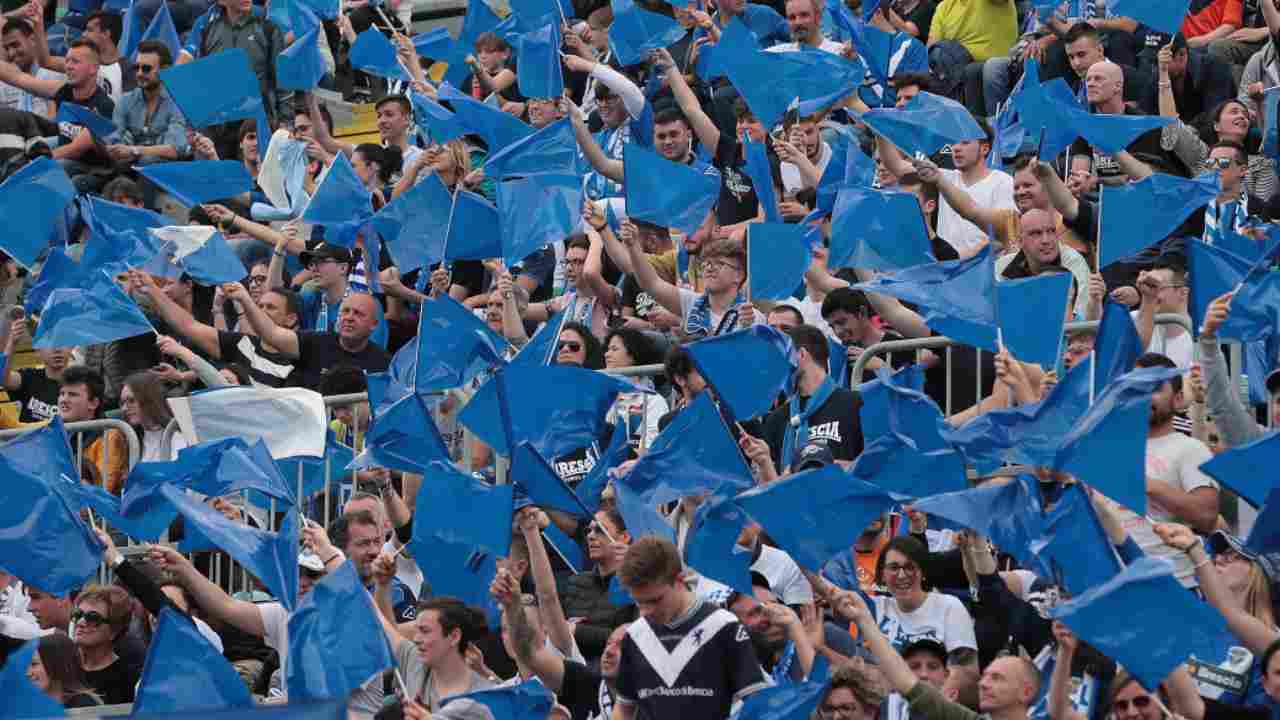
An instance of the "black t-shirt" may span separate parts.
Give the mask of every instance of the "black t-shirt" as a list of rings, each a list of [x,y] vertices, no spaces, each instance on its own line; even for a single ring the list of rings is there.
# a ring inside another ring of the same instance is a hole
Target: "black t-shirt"
[[[650,313],[659,307],[655,299],[647,292],[643,290],[633,276],[627,275],[622,282],[622,307],[631,309],[636,317],[643,320],[647,320]]]
[[[1160,143],[1161,137],[1161,129],[1154,129],[1139,136],[1126,148],[1134,157],[1152,166],[1153,171],[1184,177],[1190,177],[1190,171],[1174,153],[1163,150]],[[1094,170],[1102,183],[1117,184],[1124,174],[1112,155],[1093,148],[1088,142],[1081,138],[1075,141],[1071,147],[1071,155],[1088,154],[1092,156]],[[1126,108],[1126,115],[1143,115],[1143,113]]]
[[[135,697],[135,687],[140,679],[141,668],[127,664],[123,659],[117,658],[112,664],[100,670],[84,672],[86,683],[109,705],[132,703]]]
[[[360,352],[350,353],[340,345],[338,335],[334,333],[298,332],[299,356],[295,362],[289,385],[318,390],[323,374],[327,369],[341,365],[352,365],[368,372],[381,372],[386,370],[391,358],[382,347],[370,342]]]
[[[759,202],[750,177],[746,173],[745,149],[740,140],[731,133],[721,132],[713,163],[721,174],[721,189],[716,211],[719,225],[731,225],[755,218],[758,212]],[[781,187],[780,161],[773,149],[771,141],[766,140],[766,148],[774,183]]]
[[[995,377],[993,353],[980,352],[969,346],[955,346],[949,349],[939,349],[932,351],[938,356],[938,362],[926,370],[924,392],[936,402],[946,415],[967,409],[991,393]],[[948,411],[948,375],[950,375],[950,408]],[[981,394],[977,394],[979,374],[981,378]]]
[[[103,703],[91,694],[83,693],[74,693],[67,696],[63,701],[63,706],[69,709],[93,707],[100,707]]]
[[[810,416],[808,424],[809,435],[806,442],[796,444],[792,451],[798,456],[808,445],[823,444],[831,451],[834,460],[853,461],[863,451],[863,440],[859,412],[861,402],[859,394],[846,388],[836,388],[820,408]],[[790,404],[786,403],[772,411],[765,420],[763,430],[764,438],[769,445],[775,466],[780,470],[791,464],[790,459],[784,461],[782,457],[786,431],[790,430]],[[800,410],[805,409],[809,398],[800,397]]]
[[[929,35],[932,21],[937,7],[933,0],[921,0],[914,9],[905,15],[902,20],[916,24],[918,32],[918,39],[922,42],[927,42]]]
[[[19,389],[10,393],[11,397],[19,402],[21,407],[19,420],[24,423],[43,422],[51,419],[58,414],[58,399],[60,383],[47,377],[43,369],[25,368],[17,371],[22,380]]]
[[[601,704],[602,682],[602,675],[584,664],[565,660],[560,691],[557,694],[557,701],[568,709],[573,720],[583,720],[600,716],[602,712]]]
[[[93,111],[109,121],[113,116],[114,104],[108,92],[100,86],[95,86],[94,95],[84,100],[77,99],[74,95],[70,84],[64,84],[57,92],[53,99],[59,106],[65,103],[70,103],[83,106]],[[67,122],[60,122],[58,126],[63,143],[70,142],[84,129]],[[86,157],[81,160],[86,161],[91,158]]]
[[[282,354],[264,350],[260,337],[235,332],[219,331],[218,336],[220,357],[224,363],[238,363],[247,367],[251,378],[254,382],[270,387],[282,387],[286,385],[295,367],[297,361]]]
[[[559,477],[571,488],[576,487],[591,471],[598,460],[598,453],[592,446],[586,446],[556,458],[551,464]]]
[[[43,21],[46,28],[52,27],[57,21],[56,11],[58,2],[46,2],[44,6]],[[27,4],[27,0],[0,0],[0,12],[7,14],[13,11],[21,9]]]

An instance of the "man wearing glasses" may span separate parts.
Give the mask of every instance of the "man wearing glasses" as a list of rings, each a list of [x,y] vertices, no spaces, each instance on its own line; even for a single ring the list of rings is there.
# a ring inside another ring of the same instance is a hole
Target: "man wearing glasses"
[[[133,68],[136,73],[137,88],[125,94],[115,108],[112,122],[121,130],[117,142],[107,146],[107,152],[115,163],[128,165],[143,164],[177,160],[188,153],[187,128],[184,116],[169,96],[160,79],[159,71],[170,66],[172,58],[169,48],[161,42],[149,40],[140,43]]]

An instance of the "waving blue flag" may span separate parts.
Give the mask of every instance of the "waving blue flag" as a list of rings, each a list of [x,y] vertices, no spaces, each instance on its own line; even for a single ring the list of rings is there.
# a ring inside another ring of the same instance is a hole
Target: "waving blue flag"
[[[0,246],[8,255],[25,268],[31,269],[44,249],[48,246],[56,224],[76,192],[69,178],[56,161],[46,158],[39,158],[26,165],[0,184],[0,217],[6,218],[6,232]]]
[[[963,457],[956,451],[949,448],[921,450],[911,437],[895,433],[882,436],[867,444],[849,471],[850,475],[893,494],[912,497],[923,497],[962,489],[968,485]]]
[[[249,274],[242,262],[220,232],[211,226],[188,225],[161,228],[149,230],[150,234],[161,242],[162,255],[143,268],[149,272],[162,262],[164,274],[185,273],[198,283],[212,285],[241,281]]]
[[[541,455],[552,459],[594,443],[604,428],[606,415],[619,393],[636,392],[636,387],[628,382],[591,370],[567,366],[547,366],[512,364],[502,369],[480,388],[460,414],[459,421],[500,454],[509,455],[513,444],[528,440]],[[506,400],[499,398],[499,377],[505,387]]]
[[[296,513],[287,513],[278,533],[268,532],[233,522],[189,497],[184,491],[172,485],[163,484],[157,489],[160,495],[177,509],[188,527],[201,534],[232,557],[263,583],[266,587],[285,608],[291,610],[296,606],[298,593],[298,570],[297,559],[299,545]]]
[[[1204,320],[1204,314],[1211,302],[1221,295],[1234,290],[1253,269],[1253,262],[1221,248],[1206,244],[1194,238],[1187,238],[1186,249],[1190,290],[1188,311],[1192,320],[1193,333],[1197,336]]]
[[[501,364],[510,345],[472,313],[451,298],[445,296],[437,299],[427,299],[422,303],[419,322],[417,368],[415,384],[418,393],[458,387],[467,384],[481,373]]]
[[[64,248],[54,247],[47,254],[41,266],[41,270],[26,292],[24,299],[24,306],[29,316],[39,311],[51,292],[58,287],[75,287],[83,283],[86,276],[83,263],[71,259]]]
[[[1273,473],[1275,468],[1280,466],[1280,432],[1273,431],[1246,444],[1235,447],[1215,456],[1200,466],[1200,470],[1236,493],[1256,508],[1261,508],[1276,485]]]
[[[346,469],[364,469],[377,466],[405,472],[420,473],[432,463],[449,460],[449,452],[422,395],[410,391],[376,412],[371,426],[365,437],[364,451],[349,464]],[[370,381],[370,402],[374,404],[374,383]]]
[[[289,636],[286,678],[291,703],[301,700],[344,699],[375,675],[394,666],[394,657],[374,606],[353,564],[349,560],[316,583],[288,619]]]
[[[751,595],[751,553],[739,553],[735,551],[742,528],[750,521],[742,509],[729,498],[703,502],[695,514],[689,529],[685,549],[685,559],[687,564],[702,575],[747,595]]]
[[[950,448],[938,431],[938,423],[943,413],[934,400],[923,392],[924,368],[919,365],[912,365],[895,372],[882,368],[877,371],[877,379],[860,385],[859,394],[862,402],[859,412],[864,440],[867,444],[884,435],[897,435],[913,444],[920,450],[926,452]]]
[[[185,206],[190,207],[203,203],[230,198],[251,191],[254,182],[241,162],[228,160],[198,160],[183,162],[170,162],[136,166],[135,170],[173,196]]]
[[[1177,33],[1190,9],[1190,0],[1107,0],[1108,15],[1114,17],[1126,17],[1164,33],[1171,34]]]
[[[456,191],[450,218],[445,246],[445,260],[480,260],[503,256],[503,239],[500,214],[495,206],[478,194],[467,191]]]
[[[778,393],[784,390],[796,370],[796,361],[790,337],[769,326],[754,326],[727,334],[703,339],[689,344],[687,350],[701,374],[736,419],[745,420],[761,416],[770,410]]]
[[[921,92],[902,108],[872,109],[863,115],[862,120],[876,133],[884,137],[909,156],[920,154],[927,156],[933,155],[946,145],[965,141],[986,139],[986,134],[966,108],[956,101],[926,92]]]
[[[849,137],[844,143],[837,143],[838,150],[833,147],[833,155],[822,175],[817,190],[817,201],[815,210],[827,214],[834,212],[839,192],[846,188],[857,188],[870,189],[875,185],[875,162],[863,152],[857,142]],[[835,268],[839,264],[830,264]]]
[[[1280,488],[1272,489],[1266,497],[1266,501],[1261,505],[1257,518],[1245,542],[1245,547],[1248,551],[1259,554],[1272,554],[1280,551],[1280,504]]]
[[[547,173],[576,173],[578,164],[579,152],[571,118],[566,117],[552,123],[509,145],[496,150],[486,158],[484,168],[486,177],[503,180],[513,176],[522,177]]]
[[[1104,267],[1135,254],[1162,240],[1177,228],[1191,213],[1205,205],[1219,193],[1220,183],[1217,174],[1205,174],[1190,180],[1157,172],[1135,183],[1116,186],[1104,186],[1101,190],[1099,267]]]
[[[139,45],[142,41],[153,40],[161,42],[170,50],[171,55],[175,60],[183,47],[168,7],[168,3],[160,5],[151,21],[138,40]],[[122,48],[121,55],[134,60],[136,46],[127,50]]]
[[[994,257],[988,245],[971,258],[920,265],[854,285],[853,289],[884,294],[915,304],[929,327],[959,342],[996,352],[996,330]]]
[[[99,486],[90,485],[77,481],[73,476],[67,475],[68,482],[62,488],[68,498],[68,503],[72,510],[89,509],[95,513],[111,527],[139,540],[153,539],[161,535],[168,526],[167,521],[163,527],[155,527],[154,531],[148,524],[125,518],[121,509],[121,499]]]
[[[590,517],[592,513],[575,493],[536,450],[527,443],[519,443],[511,459],[511,476],[514,483],[524,491],[535,504],[544,509],[554,509],[578,517]]]
[[[331,226],[345,225],[362,216],[368,217],[372,214],[371,203],[371,194],[357,175],[345,155],[339,153],[320,182],[303,216],[303,220],[308,223]]]
[[[180,109],[192,128],[197,129],[249,117],[257,119],[259,140],[270,137],[270,130],[266,123],[266,114],[257,77],[253,71],[247,53],[239,48],[231,48],[182,64],[160,70],[160,78],[171,98]]]
[[[171,225],[171,221],[163,215],[140,208],[133,208],[94,197],[87,197],[80,204],[81,212],[88,224],[93,238],[84,251],[81,260],[82,267],[85,271],[100,270],[113,274],[135,267],[144,267],[162,252],[162,242],[149,231]]]
[[[534,132],[530,126],[497,108],[476,100],[460,92],[448,83],[442,83],[438,90],[438,100],[450,102],[455,114],[455,120],[469,132],[479,135],[490,149],[504,148]]]
[[[634,490],[624,482],[614,482],[614,489],[616,506],[623,519],[629,534],[635,540],[650,535],[676,542],[675,530],[657,510],[655,505]]]
[[[829,266],[834,268],[853,267],[877,270],[899,270],[933,261],[925,220],[914,192],[885,191],[862,187],[845,187],[838,190],[834,200],[831,232]],[[862,151],[850,148],[850,154]]]
[[[852,46],[876,83],[882,86],[889,86],[891,78],[890,69],[893,63],[894,45],[894,35],[883,31],[861,20],[855,19],[842,7],[845,12],[840,12],[833,9],[834,17],[841,22]]]
[[[248,690],[236,671],[197,629],[193,621],[170,608],[163,608],[160,614],[147,654],[132,713],[186,713],[237,708],[250,708],[255,705]]]
[[[432,28],[426,32],[413,36],[411,40],[418,55],[431,59],[446,58],[453,48],[455,42],[449,32],[449,28],[443,24]]]
[[[730,495],[753,485],[750,470],[736,442],[725,425],[716,406],[707,393],[700,393],[693,403],[677,414],[626,476],[614,483],[627,485],[649,505],[661,504],[704,491]]]
[[[240,438],[224,438],[184,448],[179,451],[171,481],[208,496],[222,496],[246,490],[256,491],[292,506],[297,504],[296,491],[277,467],[265,443],[260,439],[252,445]]]
[[[783,684],[765,688],[748,696],[737,715],[737,720],[807,720],[815,715],[816,709],[829,688],[829,683],[823,682],[804,681],[799,683]],[[813,676],[818,674],[818,662],[815,658]]]
[[[64,348],[108,342],[155,331],[134,301],[128,297],[112,278],[103,273],[90,274],[83,287],[54,289],[49,295],[42,310],[32,343],[36,348]]]
[[[201,720],[344,720],[347,716],[347,700],[340,701],[318,702],[292,702],[285,705],[264,705],[248,708],[220,711],[209,711],[200,713]],[[178,718],[190,718],[188,714],[172,715],[168,714],[135,713],[129,717],[144,720],[174,720]]]
[[[396,48],[384,34],[373,26],[358,35],[351,45],[349,57],[352,66],[376,76],[407,82],[411,79],[399,60]]]
[[[558,100],[564,93],[564,81],[560,53],[561,39],[558,21],[518,35],[514,41],[517,57],[517,79],[521,94],[530,98],[548,98]]]
[[[443,701],[442,708],[452,703],[477,703],[488,708],[493,717],[503,720],[542,720],[547,717],[555,703],[555,696],[539,680],[527,680],[516,685],[488,689],[450,696]]]
[[[913,503],[913,509],[949,521],[987,536],[1002,550],[1012,555],[1026,567],[1051,578],[1048,566],[1031,552],[1032,543],[1043,535],[1044,525],[1038,490],[1032,477],[1020,476],[1007,480],[997,479],[973,488],[926,497]]]
[[[326,72],[324,58],[319,47],[319,36],[322,29],[317,26],[299,37],[275,58],[276,77],[279,87],[284,90],[309,91],[317,87]]]
[[[1063,272],[1019,279],[1005,280],[996,284],[997,316],[1005,346],[1014,357],[1024,362],[1038,364],[1046,371],[1055,370],[1062,355],[1063,329],[1066,319],[1073,278],[1071,273]]]
[[[1232,299],[1231,311],[1218,333],[1224,340],[1238,340],[1245,343],[1252,343],[1276,335],[1280,330],[1280,273],[1265,271],[1248,273]]]
[[[653,152],[629,143],[624,146],[624,165],[627,214],[633,218],[647,221],[660,226],[674,228],[691,235],[698,229],[719,198],[720,181],[687,165],[674,163]]]
[[[442,143],[464,136],[468,131],[458,119],[454,112],[446,108],[431,98],[410,90],[409,95],[414,111],[415,121],[433,142]]]
[[[501,225],[502,257],[510,267],[545,246],[568,236],[580,225],[584,197],[583,184],[580,176],[572,173],[544,173],[498,183],[497,196]]]
[[[622,66],[634,65],[643,62],[648,52],[655,49],[667,47],[684,37],[686,30],[672,17],[639,7],[633,0],[614,0],[613,5],[613,22],[609,29],[609,44]]]
[[[631,458],[631,448],[628,433],[616,428],[611,435],[609,444],[590,471],[578,484],[575,491],[586,507],[594,513],[600,508],[604,491],[610,482],[609,472]]]
[[[1081,595],[1089,589],[1107,582],[1121,570],[1122,566],[1114,548],[1106,534],[1083,486],[1078,483],[1064,487],[1059,501],[1043,517],[1043,535],[1031,545],[1031,551],[1051,566],[1063,587],[1073,595]]]
[[[865,481],[852,478],[836,465],[828,465],[821,468],[797,473],[775,482],[739,494],[734,500],[802,567],[815,570],[838,553],[847,550],[872,521],[906,498],[886,491]]]
[[[101,546],[79,517],[79,508],[68,501],[73,495],[64,488],[68,482],[77,482],[80,474],[68,475],[67,470],[75,468],[59,421],[32,431],[0,445],[0,466],[6,479],[5,502],[0,509],[0,565],[32,587],[60,597],[81,588],[96,571],[101,556]]]
[[[510,362],[514,365],[539,365],[544,366],[552,364],[557,350],[556,346],[561,329],[571,314],[565,310],[548,318],[532,337]]]
[[[1147,504],[1145,462],[1147,450],[1147,432],[1150,413],[1150,395],[1162,385],[1181,372],[1175,368],[1139,368],[1118,378],[1105,388],[1088,410],[1062,439],[1054,466],[1072,474],[1114,500],[1123,504],[1141,516],[1146,514]]]
[[[116,133],[118,129],[111,120],[84,106],[69,102],[62,102],[59,106],[55,121],[59,123],[65,122],[88,129],[93,136],[100,141],[104,141]]]
[[[444,542],[467,545],[478,551],[485,552],[501,557],[508,554],[512,536],[511,525],[514,497],[512,484],[491,485],[459,471],[451,465],[441,462],[434,462],[426,470],[417,501],[417,507],[427,511],[415,516],[413,534],[415,538],[435,538]]]
[[[765,222],[748,225],[748,246],[747,250],[748,268],[747,276],[752,300],[769,300],[784,301],[793,297],[795,292],[803,283],[803,277],[811,262],[812,254],[808,237],[809,226],[783,223]]]
[[[1146,688],[1154,690],[1170,672],[1192,655],[1203,658],[1213,657],[1213,640],[1228,633],[1226,622],[1214,608],[1186,591],[1173,576],[1171,564],[1159,559],[1144,557],[1129,565],[1109,581],[1050,610],[1050,614],[1067,625],[1074,633],[1104,654],[1120,663]]]
[[[1133,369],[1138,358],[1143,353],[1144,349],[1132,317],[1128,308],[1108,299],[1105,303],[1103,314],[1097,333],[1095,343],[1095,387],[1099,388]]]
[[[281,474],[289,483],[291,487],[300,487],[300,491],[296,491],[301,501],[324,490],[326,479],[326,465],[332,469],[332,480],[338,480],[337,469],[346,467],[354,458],[354,452],[352,448],[338,441],[333,431],[328,430],[324,457],[318,458],[301,456],[276,459],[275,462]],[[260,507],[270,507],[270,499],[250,492],[250,500]]]
[[[386,205],[372,217],[371,224],[383,240],[401,272],[407,273],[441,260],[444,256],[446,233],[453,200],[451,193],[436,174],[432,173]]]
[[[763,209],[766,223],[783,223],[784,221],[780,213],[773,175],[765,144],[751,141],[744,133],[742,145],[745,162],[744,169],[750,180],[760,205]]]
[[[33,658],[38,649],[40,639],[34,639],[27,642],[9,654],[0,673],[0,697],[5,697],[5,707],[2,715],[7,718],[44,718],[65,717],[66,713],[62,704],[54,700],[49,694],[33,685],[27,674]]]

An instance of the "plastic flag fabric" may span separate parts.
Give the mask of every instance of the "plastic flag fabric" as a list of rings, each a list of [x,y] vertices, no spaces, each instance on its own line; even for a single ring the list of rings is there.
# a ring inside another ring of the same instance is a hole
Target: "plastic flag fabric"
[[[765,688],[748,696],[736,716],[737,720],[807,720],[816,715],[817,708],[828,689],[829,684],[824,682],[803,681],[798,683],[789,683]],[[815,658],[812,674],[816,675],[819,663]]]
[[[0,671],[0,696],[5,697],[5,707],[0,713],[5,718],[44,718],[65,717],[66,713],[62,704],[41,689],[32,684],[27,674],[33,658],[38,650],[39,640],[34,638],[10,653]]]
[[[170,162],[136,166],[135,170],[167,192],[184,205],[190,207],[203,203],[230,198],[251,191],[254,182],[241,162],[226,160],[198,160],[183,162]]]
[[[206,285],[216,285],[241,281],[249,274],[222,234],[210,226],[173,226],[148,231],[161,243],[164,251],[174,265],[197,282]]]
[[[1211,302],[1220,296],[1235,289],[1253,269],[1253,263],[1248,260],[1216,246],[1210,245],[1189,237],[1186,241],[1186,251],[1190,289],[1188,311],[1192,321],[1192,333],[1197,336],[1204,321],[1204,314]]]
[[[1280,273],[1269,271],[1247,273],[1232,300],[1230,313],[1217,334],[1224,340],[1236,340],[1246,343],[1252,343],[1280,334]]]
[[[803,284],[803,277],[811,262],[812,254],[807,236],[809,227],[804,225],[765,222],[748,225],[748,271],[747,275],[752,301],[767,300],[785,301],[793,298],[795,291]]]
[[[296,489],[278,469],[265,443],[260,439],[251,445],[238,436],[202,443],[179,450],[176,460],[172,462],[173,472],[171,481],[207,496],[223,496],[247,490],[256,491],[292,506],[297,504]]]
[[[511,464],[511,476],[514,482],[535,504],[544,509],[553,509],[578,517],[588,517],[592,514],[582,501],[538,452],[527,443],[520,443],[516,447]]]
[[[154,332],[150,323],[134,301],[104,272],[90,274],[83,287],[54,289],[49,295],[40,314],[40,321],[31,340],[35,348],[67,348],[106,342]]]
[[[96,139],[103,141],[117,133],[118,129],[111,120],[84,106],[68,102],[59,103],[56,121],[60,123],[68,123],[88,129]]]
[[[977,487],[925,497],[912,504],[913,509],[931,516],[944,519],[988,537],[1002,550],[1013,555],[1023,566],[1052,578],[1049,566],[1031,552],[1032,544],[1043,535],[1044,527],[1043,512],[1034,478],[1025,475],[1006,480],[1000,479],[989,481]]]
[[[571,234],[581,225],[584,194],[581,176],[570,173],[542,173],[499,183],[497,191],[499,214],[501,223],[502,257],[509,267],[514,265],[538,250]]]
[[[716,394],[737,420],[746,420],[763,415],[771,409],[777,394],[785,389],[797,366],[791,339],[785,334],[769,326],[754,326],[749,328],[696,341],[685,346],[701,375],[715,389]]]
[[[532,133],[533,129],[528,125],[497,108],[476,100],[460,92],[448,83],[442,83],[438,90],[438,101],[448,101],[452,106],[456,121],[469,132],[479,135],[489,148],[502,148],[514,143]]]
[[[418,496],[417,507],[427,512],[416,516],[413,531],[414,537],[435,538],[444,542],[467,545],[476,550],[504,558],[508,553],[512,536],[511,525],[514,497],[512,484],[491,485],[459,471],[451,465],[435,461],[424,471],[424,482]]]
[[[669,226],[691,235],[698,229],[719,198],[720,184],[718,180],[686,165],[671,162],[657,154],[628,142],[624,147],[625,188],[627,213],[630,217],[662,226]]]
[[[192,620],[167,607],[159,614],[133,705],[132,713],[184,713],[237,708],[250,708],[254,706],[252,697],[236,670],[198,630]]]
[[[411,79],[399,60],[396,47],[383,33],[373,26],[358,35],[351,45],[349,57],[352,67],[380,77],[407,82]]]
[[[703,503],[696,512],[688,532],[685,548],[685,560],[689,566],[703,575],[747,595],[751,594],[751,554],[734,552],[742,529],[750,520],[742,509],[729,498],[719,500]]]
[[[510,347],[506,340],[495,333],[469,310],[447,295],[422,302],[419,319],[417,367],[414,386],[417,392],[427,392],[463,386],[484,372],[503,363],[503,359]]]
[[[344,155],[340,153],[322,177],[316,190],[303,216],[305,222],[328,226],[346,226],[372,216],[371,195]],[[336,240],[326,236],[326,241],[331,242]]]
[[[258,123],[258,138],[269,138],[271,133],[266,121],[266,113],[257,76],[253,71],[247,54],[241,48],[231,48],[185,63],[160,70],[160,78],[171,98],[180,109],[192,128],[197,129],[245,118],[255,118]]]
[[[1094,388],[1099,389],[1120,376],[1132,370],[1144,350],[1132,317],[1128,308],[1108,299],[1105,304],[1095,341],[1095,369]]]
[[[445,246],[445,260],[482,260],[503,255],[501,222],[499,210],[481,195],[466,191],[456,191]]]
[[[0,183],[0,217],[4,217],[7,227],[0,248],[22,266],[30,270],[49,243],[57,222],[76,193],[70,179],[56,161],[48,158],[37,158]]]
[[[288,657],[285,666],[290,703],[300,700],[345,699],[372,677],[394,666],[395,662],[375,607],[352,562],[347,561],[317,582],[288,619]]]
[[[675,530],[649,501],[645,499],[624,482],[616,482],[614,486],[616,505],[633,540],[651,535],[666,539],[674,543],[676,542]]]
[[[862,119],[877,134],[883,136],[909,156],[921,155],[930,156],[949,144],[973,140],[984,140],[987,136],[964,106],[953,100],[926,92],[921,92],[902,108],[873,109],[864,114]]]
[[[745,162],[744,168],[760,205],[763,209],[766,222],[772,224],[784,222],[778,206],[778,200],[771,167],[765,144],[751,141],[745,133],[742,138],[742,145]]]
[[[522,682],[516,685],[493,688],[452,696],[444,699],[442,710],[452,704],[463,706],[470,703],[474,703],[485,706],[495,719],[508,720],[542,720],[547,717],[555,703],[555,696],[539,680],[535,679]],[[444,714],[449,715],[451,711],[445,710]],[[467,713],[459,708],[460,713]]]
[[[878,270],[898,270],[930,262],[933,258],[924,218],[914,192],[884,191],[861,187],[845,187],[838,190],[834,203],[828,265],[832,267],[854,267]]]
[[[314,391],[302,388],[272,388],[236,386],[216,389],[185,397],[168,399],[169,406],[188,445],[230,437],[240,437],[252,443],[262,438],[276,459],[301,456],[322,457],[325,452],[325,442],[328,425],[323,397]]]
[[[1118,186],[1105,186],[1101,189],[1099,266],[1104,267],[1135,254],[1162,240],[1179,227],[1190,214],[1205,205],[1219,193],[1220,183],[1217,174],[1206,174],[1190,180],[1157,172],[1135,183]]]
[[[1190,0],[1107,0],[1108,16],[1129,18],[1164,33],[1173,34],[1179,31],[1191,5]]]
[[[613,22],[609,29],[609,42],[620,63],[625,66],[641,63],[649,51],[669,46],[682,38],[686,31],[674,18],[642,8],[632,0],[614,0],[613,5]]]
[[[431,173],[385,206],[372,217],[371,224],[383,240],[401,272],[408,273],[440,261],[444,255],[448,220],[453,201],[452,194],[435,173]]]
[[[532,133],[510,145],[496,150],[486,158],[484,168],[486,176],[499,180],[514,176],[522,177],[547,173],[577,173],[579,154],[571,118],[562,118]]]
[[[321,28],[317,26],[301,36],[275,58],[276,77],[280,88],[285,90],[310,91],[317,87],[326,72],[324,60],[318,44]]]
[[[1060,498],[1043,517],[1043,535],[1031,545],[1031,551],[1052,568],[1061,585],[1073,595],[1081,595],[1090,588],[1106,583],[1123,568],[1116,553],[1100,522],[1084,487],[1078,483],[1063,488]]]
[[[997,314],[1005,346],[1014,357],[1023,362],[1039,364],[1046,372],[1056,368],[1062,355],[1063,337],[1073,279],[1072,273],[1064,272],[998,282],[996,286]]]
[[[1246,444],[1234,447],[1213,457],[1200,466],[1200,470],[1236,493],[1256,508],[1261,508],[1276,485],[1272,471],[1280,465],[1280,433],[1273,431]],[[1276,460],[1278,464],[1272,464],[1272,460]]]
[[[565,87],[560,55],[561,39],[558,21],[519,35],[514,41],[517,57],[517,79],[521,94],[530,98],[548,98],[558,100],[563,94]]]

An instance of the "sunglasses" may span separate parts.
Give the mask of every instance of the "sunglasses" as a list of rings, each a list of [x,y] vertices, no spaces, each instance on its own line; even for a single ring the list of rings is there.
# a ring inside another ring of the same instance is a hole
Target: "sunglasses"
[[[249,286],[255,286],[265,284],[267,281],[267,276],[262,276],[253,275],[249,277]]]
[[[1129,700],[1116,700],[1113,704],[1113,709],[1120,712],[1126,711],[1131,703],[1136,710],[1143,710],[1149,707],[1153,699],[1149,696],[1139,696]]]
[[[578,352],[582,350],[582,344],[576,341],[563,341],[557,344],[557,350],[562,350],[566,349],[571,352]]]
[[[78,623],[83,622],[98,626],[109,624],[108,618],[94,611],[85,612],[77,609],[71,613],[71,619]]]
[[[149,64],[136,64],[136,70],[141,73],[148,74],[155,70],[156,66]]]

